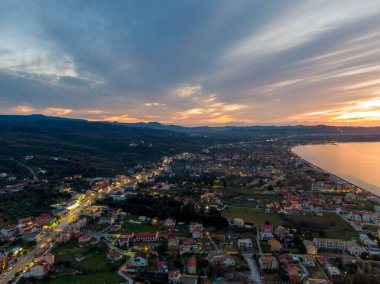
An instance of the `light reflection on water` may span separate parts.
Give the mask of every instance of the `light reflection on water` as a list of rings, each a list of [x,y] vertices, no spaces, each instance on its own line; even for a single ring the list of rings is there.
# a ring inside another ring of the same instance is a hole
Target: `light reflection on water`
[[[380,142],[362,142],[358,143],[343,143],[319,145],[311,145],[299,146],[292,149],[297,155],[321,168],[338,176],[379,196],[380,196]]]

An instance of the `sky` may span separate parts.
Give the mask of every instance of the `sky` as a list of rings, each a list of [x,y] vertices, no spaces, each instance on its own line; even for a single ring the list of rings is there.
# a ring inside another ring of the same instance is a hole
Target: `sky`
[[[114,1],[39,1],[1,0],[0,5],[0,114],[40,114],[104,121],[132,122],[149,121],[192,126],[199,125],[234,125],[301,124],[358,125],[369,126],[380,125],[380,0],[312,0],[308,1],[294,0],[234,0],[150,1],[144,0]]]

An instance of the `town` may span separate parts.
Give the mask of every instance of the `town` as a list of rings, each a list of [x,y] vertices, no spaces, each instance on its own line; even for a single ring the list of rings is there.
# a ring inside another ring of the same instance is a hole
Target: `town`
[[[110,177],[86,178],[80,173],[66,177],[57,184],[59,193],[65,196],[59,203],[51,204],[47,211],[18,219],[17,223],[4,225],[0,232],[1,283],[257,283],[303,283],[307,284],[348,283],[356,279],[376,280],[380,273],[379,225],[380,217],[380,198],[340,179],[306,162],[292,152],[291,148],[297,144],[293,141],[258,139],[253,141],[223,143],[205,147],[200,152],[186,152],[162,158],[159,162],[143,163],[136,166],[127,174]],[[35,182],[36,177],[21,181],[14,174],[3,172],[0,177],[9,181],[3,192],[23,191],[26,184]],[[26,156],[23,163],[27,164],[35,157]],[[43,180],[44,172],[40,171],[38,178]]]

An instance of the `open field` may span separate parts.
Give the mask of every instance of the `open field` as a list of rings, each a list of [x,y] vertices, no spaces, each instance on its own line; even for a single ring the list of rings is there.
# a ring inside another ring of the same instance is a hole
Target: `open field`
[[[274,214],[267,214],[265,213],[261,210],[253,208],[239,208],[229,207],[229,208],[225,210],[223,214],[227,219],[231,220],[235,218],[240,218],[249,223],[253,223],[256,225],[263,224],[266,222],[268,222],[273,225],[278,226],[282,224],[283,220],[280,215]]]
[[[92,272],[92,273],[77,275],[71,275],[59,276],[55,278],[52,278],[48,280],[36,282],[32,282],[34,283],[43,284],[41,283],[58,284],[68,284],[66,283],[75,284],[114,284],[121,283],[125,282],[125,279],[121,277],[115,272]]]
[[[299,228],[305,230],[310,231],[314,237],[321,237],[334,238],[346,240],[350,240],[358,237],[358,233],[345,221],[336,214],[334,213],[324,213],[324,216],[301,216],[303,215],[284,216],[285,223],[287,223],[296,228]]]
[[[50,211],[51,209],[39,195],[34,193],[29,195],[23,194],[22,197],[5,199],[2,199],[0,203],[0,220],[3,225],[11,223],[17,223],[18,218],[24,218],[30,216],[34,216],[39,214],[43,212]]]
[[[275,226],[285,225],[307,231],[311,233],[312,237],[319,237],[336,238],[346,240],[350,240],[358,237],[357,232],[346,222],[334,213],[326,213],[322,216],[285,215],[273,214],[269,214],[265,213],[261,210],[253,208],[242,208],[230,207],[225,210],[223,215],[228,219],[231,220],[235,218],[240,218],[249,223],[260,224],[267,222]]]
[[[128,231],[139,232],[153,232],[161,230],[159,226],[153,226],[152,224],[148,223],[140,223],[142,224],[136,223],[131,223],[127,221],[123,226],[123,230],[124,229]]]

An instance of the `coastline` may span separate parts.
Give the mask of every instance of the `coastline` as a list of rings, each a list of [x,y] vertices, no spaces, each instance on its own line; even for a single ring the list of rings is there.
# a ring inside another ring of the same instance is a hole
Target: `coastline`
[[[366,194],[371,195],[375,197],[380,198],[380,195],[374,193],[362,186],[358,186],[358,185],[339,176],[331,172],[326,170],[315,164],[305,159],[299,155],[294,151],[294,148],[309,145],[307,144],[305,145],[301,145],[293,146],[289,148],[290,152],[297,157],[308,164],[316,168],[320,171],[328,174],[352,186],[359,189],[363,190]],[[329,145],[327,144],[333,145],[337,143],[325,143],[323,144],[312,144],[315,145]]]

